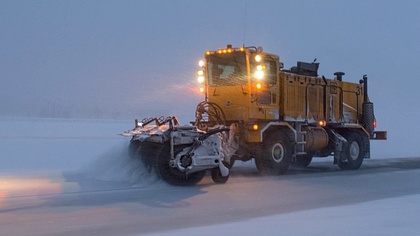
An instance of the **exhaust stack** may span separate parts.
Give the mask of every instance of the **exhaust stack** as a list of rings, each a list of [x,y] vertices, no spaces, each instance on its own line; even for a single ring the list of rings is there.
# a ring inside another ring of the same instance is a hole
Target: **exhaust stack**
[[[372,138],[373,136],[374,131],[375,127],[375,123],[374,108],[372,101],[371,103],[368,96],[368,81],[367,75],[364,75],[362,80],[360,80],[360,84],[364,84],[363,85],[364,96],[362,109],[363,115],[363,126],[369,133]]]

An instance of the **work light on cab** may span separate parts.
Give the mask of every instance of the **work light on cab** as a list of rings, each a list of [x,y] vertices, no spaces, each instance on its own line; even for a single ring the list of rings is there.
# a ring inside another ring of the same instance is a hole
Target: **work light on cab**
[[[199,70],[195,73],[199,76],[203,76],[204,75],[204,71],[203,70]]]
[[[255,73],[255,77],[259,80],[263,79],[264,75],[264,72],[262,71],[256,71]]]
[[[197,76],[197,80],[200,84],[204,83],[205,79],[204,75],[204,71],[202,70],[198,70],[196,73],[198,77]]]

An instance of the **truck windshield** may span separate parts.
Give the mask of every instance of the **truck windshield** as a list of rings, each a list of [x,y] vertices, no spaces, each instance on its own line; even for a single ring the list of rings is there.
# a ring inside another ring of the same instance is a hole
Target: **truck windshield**
[[[218,54],[212,55],[207,57],[208,65],[208,71],[209,81],[210,85],[241,85],[247,83],[247,73],[246,66],[245,53],[241,52],[234,52],[236,53],[222,54]]]

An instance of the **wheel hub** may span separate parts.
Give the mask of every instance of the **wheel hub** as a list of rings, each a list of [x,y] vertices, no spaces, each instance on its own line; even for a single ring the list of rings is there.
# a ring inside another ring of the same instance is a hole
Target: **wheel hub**
[[[184,168],[186,168],[192,164],[192,158],[188,155],[183,155],[182,157],[181,155],[180,162],[181,166]]]
[[[274,145],[272,149],[272,157],[274,161],[278,163],[282,161],[284,157],[284,147],[280,144],[278,143]]]
[[[354,141],[354,142],[351,143],[349,150],[350,157],[352,160],[356,160],[359,156],[360,152],[360,148],[358,143]]]

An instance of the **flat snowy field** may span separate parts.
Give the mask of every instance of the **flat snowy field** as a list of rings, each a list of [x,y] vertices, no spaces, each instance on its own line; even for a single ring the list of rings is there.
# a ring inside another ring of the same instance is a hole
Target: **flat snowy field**
[[[197,187],[174,187],[166,184],[144,171],[140,164],[127,158],[126,149],[129,139],[117,134],[132,128],[133,121],[54,119],[0,118],[0,235],[213,235],[217,234],[250,235],[260,234],[265,235],[417,235],[420,230],[420,226],[417,222],[420,215],[420,186],[417,181],[420,177],[420,160],[416,158],[400,158],[388,155],[396,148],[387,142],[373,141],[372,146],[372,160],[366,160],[361,170],[348,172],[339,170],[331,164],[332,158],[317,160],[306,170],[292,170],[284,176],[274,177],[259,177],[252,162],[235,164],[231,178],[226,185],[215,185],[207,178]],[[401,153],[401,157],[408,156],[412,153]]]

